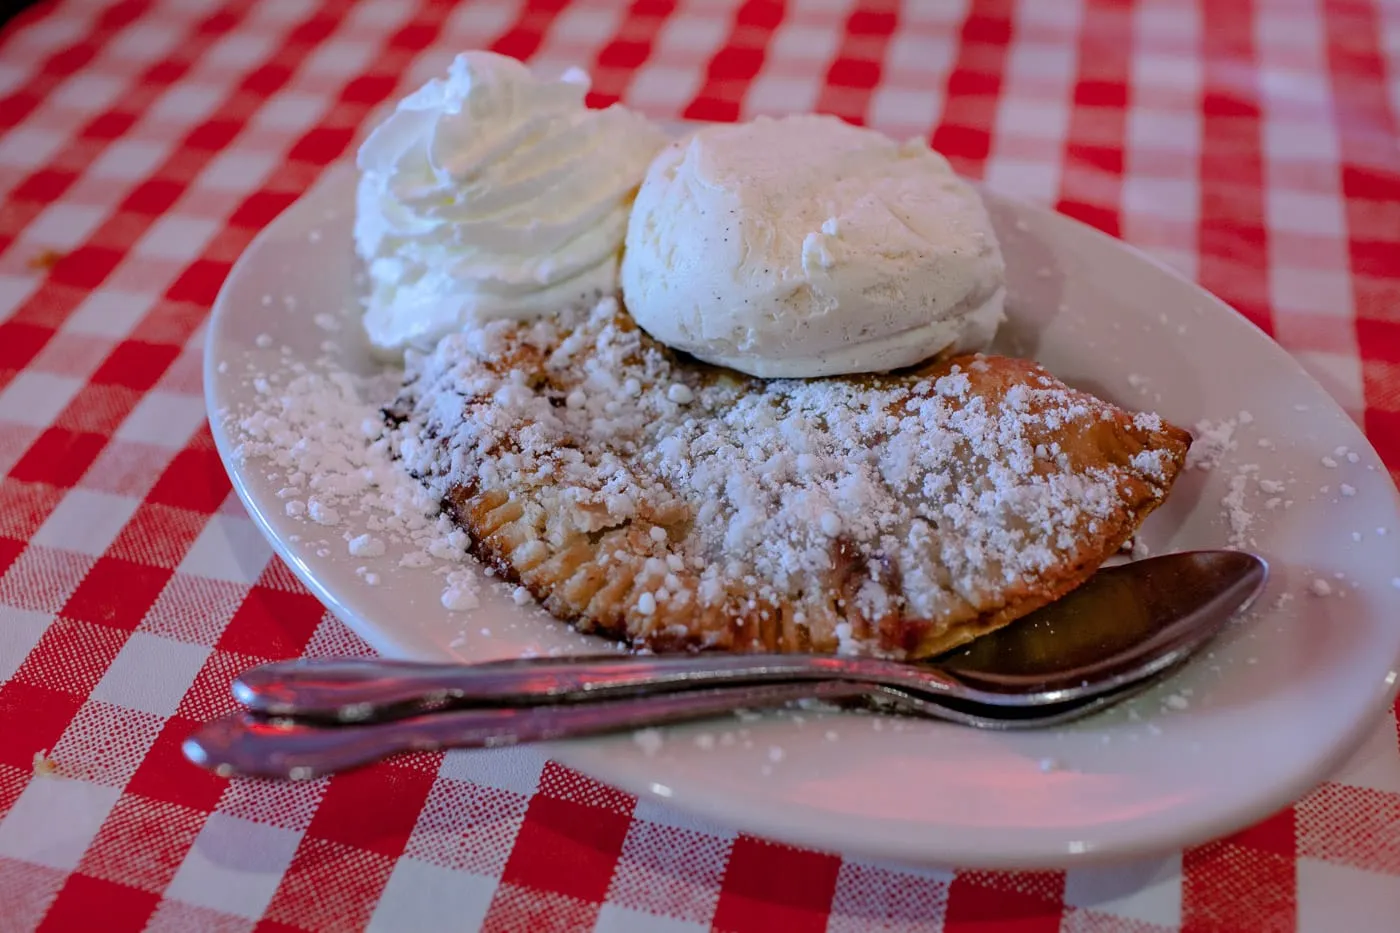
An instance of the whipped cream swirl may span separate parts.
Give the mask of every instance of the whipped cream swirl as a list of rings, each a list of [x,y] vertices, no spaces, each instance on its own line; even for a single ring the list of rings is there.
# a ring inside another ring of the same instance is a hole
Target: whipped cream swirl
[[[650,161],[667,140],[661,131],[640,115],[616,105],[599,111],[584,106],[589,78],[575,68],[557,80],[539,80],[523,63],[491,52],[474,51],[456,56],[445,78],[435,78],[399,102],[394,112],[367,137],[360,150],[354,242],[372,280],[364,323],[371,342],[382,351],[427,345],[467,324],[500,318],[525,319],[591,300],[616,289],[619,259],[632,199]]]

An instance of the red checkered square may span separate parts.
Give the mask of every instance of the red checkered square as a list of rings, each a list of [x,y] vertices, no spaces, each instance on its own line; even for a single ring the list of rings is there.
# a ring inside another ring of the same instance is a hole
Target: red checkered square
[[[79,433],[56,427],[45,430],[10,470],[10,478],[27,482],[40,483],[66,488],[75,484],[93,462],[106,442],[106,438],[99,434]]]
[[[529,802],[524,820],[517,834],[514,847],[502,873],[502,881],[514,885],[534,888],[542,892],[553,892],[596,905],[606,893],[631,820],[629,814],[561,799],[540,793]],[[567,872],[559,871],[561,864],[570,866]]]
[[[66,692],[13,679],[0,685],[0,733],[6,737],[0,748],[0,764],[23,769],[27,773],[32,773],[34,754],[42,750],[53,748],[82,703],[82,698]]]
[[[192,447],[175,456],[148,495],[148,502],[210,514],[216,510],[231,490],[231,486],[215,450]]]
[[[1054,880],[1043,875],[1021,875],[998,873],[970,873],[958,875],[950,886],[943,928],[948,933],[972,933],[994,923],[1011,933],[1059,933],[1062,908],[1058,887]]]
[[[190,764],[181,751],[180,745],[196,728],[197,722],[176,715],[166,721],[124,789],[127,793],[205,813],[212,811],[225,791],[229,781]]]
[[[46,914],[41,930],[64,931],[86,929],[99,920],[103,930],[137,933],[143,929],[158,900],[155,894],[75,872],[68,877]]]
[[[337,776],[329,784],[308,830],[308,837],[314,837],[395,858],[402,853],[434,782],[432,775],[391,763],[373,765]]]
[[[795,931],[824,931],[840,868],[840,857],[790,847],[741,834],[733,844],[713,921],[714,929],[737,933],[780,929]]]
[[[218,646],[221,650],[251,654],[257,653],[274,660],[298,657],[325,615],[325,608],[311,595],[285,592],[254,586],[249,589],[246,597],[219,638]]]
[[[111,557],[97,559],[61,611],[66,617],[81,622],[97,623],[104,626],[130,630],[137,626],[170,580],[170,571],[160,568]]]

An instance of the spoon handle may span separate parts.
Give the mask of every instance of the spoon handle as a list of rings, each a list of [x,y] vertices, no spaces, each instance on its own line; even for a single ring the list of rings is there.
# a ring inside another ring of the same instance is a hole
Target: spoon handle
[[[466,709],[433,712],[405,718],[349,725],[318,725],[302,721],[272,720],[240,713],[208,723],[187,739],[182,748],[189,761],[220,774],[305,780],[362,766],[397,753],[455,748],[480,748],[559,739],[653,726],[730,713],[738,709],[775,707],[799,699],[837,700],[865,694],[869,688],[838,682],[804,682],[784,684],[730,687],[641,698],[627,698],[594,703]]]
[[[668,656],[625,656],[611,655],[522,659],[472,664],[423,663],[373,659],[331,659],[271,663],[245,671],[232,685],[234,697],[249,709],[262,714],[351,723],[407,712],[412,707],[439,706],[449,702],[466,705],[520,706],[665,693],[737,684],[782,683],[825,680],[906,685],[917,675],[917,688],[923,692],[955,694],[959,688],[957,682],[924,664],[915,672],[879,660],[796,654],[715,654]]]

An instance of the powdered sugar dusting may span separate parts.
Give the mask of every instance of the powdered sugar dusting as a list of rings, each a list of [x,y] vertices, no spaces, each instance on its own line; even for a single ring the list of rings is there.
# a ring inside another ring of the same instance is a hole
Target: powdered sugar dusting
[[[247,410],[222,412],[224,425],[234,443],[233,455],[241,461],[261,460],[267,479],[277,484],[285,515],[331,533],[352,524],[360,533],[343,532],[342,552],[358,558],[380,558],[390,544],[408,550],[398,563],[405,567],[426,567],[439,560],[452,570],[441,600],[448,609],[468,609],[477,606],[475,572],[462,562],[467,537],[441,513],[437,500],[393,460],[379,407],[401,381],[402,373],[390,370],[371,378],[359,378],[318,361],[316,368],[285,359],[271,367],[249,365],[248,380],[256,400]],[[362,566],[356,573],[365,583],[378,584],[379,573]],[[320,556],[330,556],[329,541],[322,541],[315,552]]]
[[[995,403],[973,391],[970,377],[987,371],[985,362],[924,381],[873,387],[848,382],[712,378],[679,366],[622,320],[616,302],[608,298],[591,310],[525,325],[503,320],[443,339],[430,355],[409,354],[407,390],[392,410],[394,443],[408,470],[423,479],[435,500],[458,488],[528,487],[543,535],[555,541],[637,526],[636,546],[651,549],[631,604],[635,614],[659,617],[680,604],[718,605],[740,585],[780,605],[826,584],[841,546],[877,557],[847,595],[868,619],[896,613],[936,619],[953,603],[981,603],[989,592],[1035,578],[1122,510],[1121,485],[1131,479],[1162,496],[1171,461],[1162,453],[1143,449],[1126,466],[1082,467],[1052,439],[1060,429],[1111,417],[1107,406],[1048,379],[1013,386]],[[1161,428],[1160,418],[1143,414],[1136,430]]]

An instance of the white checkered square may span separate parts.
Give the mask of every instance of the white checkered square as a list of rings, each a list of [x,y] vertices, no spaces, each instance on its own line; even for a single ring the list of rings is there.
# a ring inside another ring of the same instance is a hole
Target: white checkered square
[[[304,131],[312,126],[321,116],[331,102],[323,96],[288,90],[273,96],[255,113],[252,123],[259,128],[291,132]]]
[[[0,822],[0,855],[23,860],[62,870],[73,870],[77,865],[120,795],[120,789],[57,777],[37,777],[31,779],[10,810]]]
[[[300,838],[300,833],[278,827],[255,823],[216,812],[209,817],[166,892],[168,897],[253,920],[261,918],[293,857]]]
[[[235,31],[222,37],[202,54],[201,63],[204,68],[216,67],[243,70],[252,62],[262,61],[272,53],[277,45],[279,36],[272,32]]]
[[[359,3],[347,14],[341,28],[354,32],[367,32],[375,34],[382,34],[400,25],[410,8],[400,3],[375,2]]]
[[[1272,116],[1262,122],[1263,148],[1271,161],[1318,163],[1321,171],[1323,166],[1334,164],[1340,156],[1336,135],[1329,126],[1320,125],[1315,121],[1278,116]]]
[[[1174,111],[1133,108],[1128,111],[1125,135],[1125,145],[1131,149],[1141,149],[1159,153],[1172,153],[1193,154],[1198,152],[1201,128],[1200,114],[1184,111]]]
[[[65,134],[45,127],[20,124],[0,137],[0,167],[10,167],[31,171],[49,163],[67,141]]]
[[[220,153],[211,160],[198,178],[197,184],[201,187],[213,190],[242,192],[258,187],[275,168],[281,157],[275,153],[239,148],[236,144]]]
[[[766,62],[770,67],[778,63],[788,65],[795,71],[821,73],[836,54],[840,46],[842,33],[823,25],[794,22],[780,25],[776,30],[769,44]]]
[[[1318,236],[1339,237],[1346,236],[1346,220],[1343,202],[1334,195],[1293,191],[1277,187],[1268,187],[1265,192],[1266,215],[1270,227],[1275,230]]]
[[[1353,309],[1350,277],[1344,269],[1331,270],[1298,268],[1282,263],[1271,263],[1269,271],[1270,298],[1276,310],[1283,313],[1294,311],[1336,315],[1340,318],[1350,317]]]
[[[91,27],[84,17],[51,17],[37,20],[25,29],[22,43],[15,43],[8,52],[28,62],[37,63],[53,52],[74,44],[85,36]]]
[[[125,643],[92,693],[93,699],[165,717],[174,715],[183,696],[195,679],[210,651],[208,647],[169,639],[143,632],[134,632]]]
[[[91,293],[65,321],[64,330],[71,332],[116,340],[126,337],[151,308],[154,302],[151,296],[105,288]]]
[[[149,119],[191,122],[207,119],[225,98],[226,92],[219,87],[189,82],[183,82],[174,85],[153,103],[148,112]]]
[[[258,28],[249,31],[264,31],[270,28],[274,31],[282,30],[288,25],[306,18],[320,5],[319,0],[281,0],[277,3],[255,5],[249,19],[250,24]]]
[[[1130,174],[1123,180],[1122,199],[1123,208],[1128,212],[1153,217],[1193,223],[1197,220],[1198,186],[1192,178],[1166,178],[1134,175]]]
[[[40,371],[26,370],[19,373],[0,393],[0,420],[43,428],[47,428],[83,386],[83,380]]]
[[[711,15],[679,12],[667,19],[656,36],[654,53],[660,53],[664,49],[668,60],[675,61],[677,56],[684,61],[702,61],[722,45],[729,26],[722,17]],[[653,61],[661,56],[654,54]]]
[[[379,43],[341,36],[330,38],[320,44],[301,66],[307,75],[330,76],[348,79],[363,73],[372,65],[379,50]]]
[[[247,585],[257,582],[273,552],[251,520],[216,514],[211,517],[177,569],[182,573]]]
[[[1108,866],[1096,866],[1071,869],[1066,875],[1064,899],[1068,906],[1091,908],[1097,912],[1112,914],[1116,917],[1175,928],[1181,924],[1182,879],[1180,854],[1161,858],[1128,862]]]
[[[766,71],[759,74],[750,85],[741,108],[744,120],[763,115],[779,116],[792,112],[803,112],[812,110],[816,105],[822,90],[821,81],[814,76]]]
[[[495,38],[506,30],[519,14],[521,0],[486,4],[459,4],[447,18],[438,48],[456,50],[489,45]],[[401,83],[400,87],[416,87],[419,83]]]
[[[564,8],[554,19],[546,39],[545,51],[540,57],[551,58],[550,50],[557,51],[562,44],[577,49],[600,47],[615,35],[626,12],[626,7],[621,4],[594,5],[574,4]],[[581,67],[587,67],[588,62],[580,60],[573,63]]]
[[[1300,933],[1331,933],[1336,930],[1351,933],[1394,933],[1396,918],[1400,917],[1400,884],[1394,876],[1334,864],[1302,856],[1297,862],[1297,928]]]
[[[1074,48],[1063,44],[1028,41],[1017,43],[1007,52],[1006,78],[1013,86],[1041,89],[1048,82],[1055,86],[1067,87],[1073,82],[1076,72],[1077,56]]]
[[[528,797],[534,794],[538,788],[546,759],[537,749],[522,747],[465,751],[451,751],[446,754],[440,772],[441,777],[464,781],[521,794]]]
[[[898,32],[889,38],[884,59],[884,66],[890,77],[902,82],[907,82],[932,97],[941,98],[932,82],[936,81],[948,72],[956,58],[957,44],[951,35],[931,36]],[[889,82],[883,82],[880,87],[887,87]]]
[[[630,106],[658,118],[679,118],[682,110],[695,96],[702,85],[703,75],[694,68],[669,66],[661,63],[661,57],[654,55],[648,62],[636,71],[629,87],[625,102]]]
[[[84,242],[108,214],[107,210],[92,206],[66,203],[59,201],[50,205],[33,221],[25,228],[24,237],[26,241],[61,251],[73,249]]]
[[[107,74],[79,72],[71,76],[59,86],[49,100],[51,104],[68,109],[89,113],[107,110],[128,90],[121,81],[115,81]]]
[[[866,117],[869,125],[897,139],[916,137],[927,138],[940,117],[942,96],[922,89],[885,85],[878,86],[871,94]]]
[[[481,927],[497,885],[496,878],[461,871],[405,857],[397,861],[368,925],[370,933],[393,933],[410,930],[475,930]]]
[[[983,181],[990,188],[1005,195],[1041,204],[1053,204],[1058,194],[1060,179],[1060,167],[1057,161],[1034,161],[998,156],[990,158],[985,168]]]
[[[183,216],[176,213],[169,213],[157,219],[133,247],[134,255],[184,263],[197,258],[203,251],[209,239],[224,225],[211,219]]]
[[[203,400],[195,396],[153,390],[145,395],[118,429],[114,437],[120,440],[182,449],[204,420],[205,412]]]
[[[55,616],[49,613],[26,610],[0,605],[0,684],[12,677],[54,620]]]
[[[685,920],[632,909],[606,901],[599,910],[593,933],[704,933],[712,928],[708,920],[703,922]]]
[[[135,181],[148,178],[169,155],[171,147],[167,142],[142,139],[117,139],[99,154],[85,173],[85,177],[116,181]]]
[[[0,321],[5,320],[19,308],[39,286],[41,281],[37,276],[19,276],[4,274],[0,274]]]
[[[33,537],[33,543],[57,549],[100,557],[112,543],[134,513],[139,503],[137,499],[81,488],[74,488],[67,493]]]
[[[998,137],[1007,138],[1045,140],[1058,142],[1064,138],[1069,121],[1070,113],[1068,105],[1061,101],[1021,98],[1013,98],[1003,100],[997,110],[996,123]]]
[[[104,48],[104,57],[110,61],[127,63],[156,61],[168,56],[185,38],[183,29],[162,17],[148,17],[127,27],[115,35]]]

